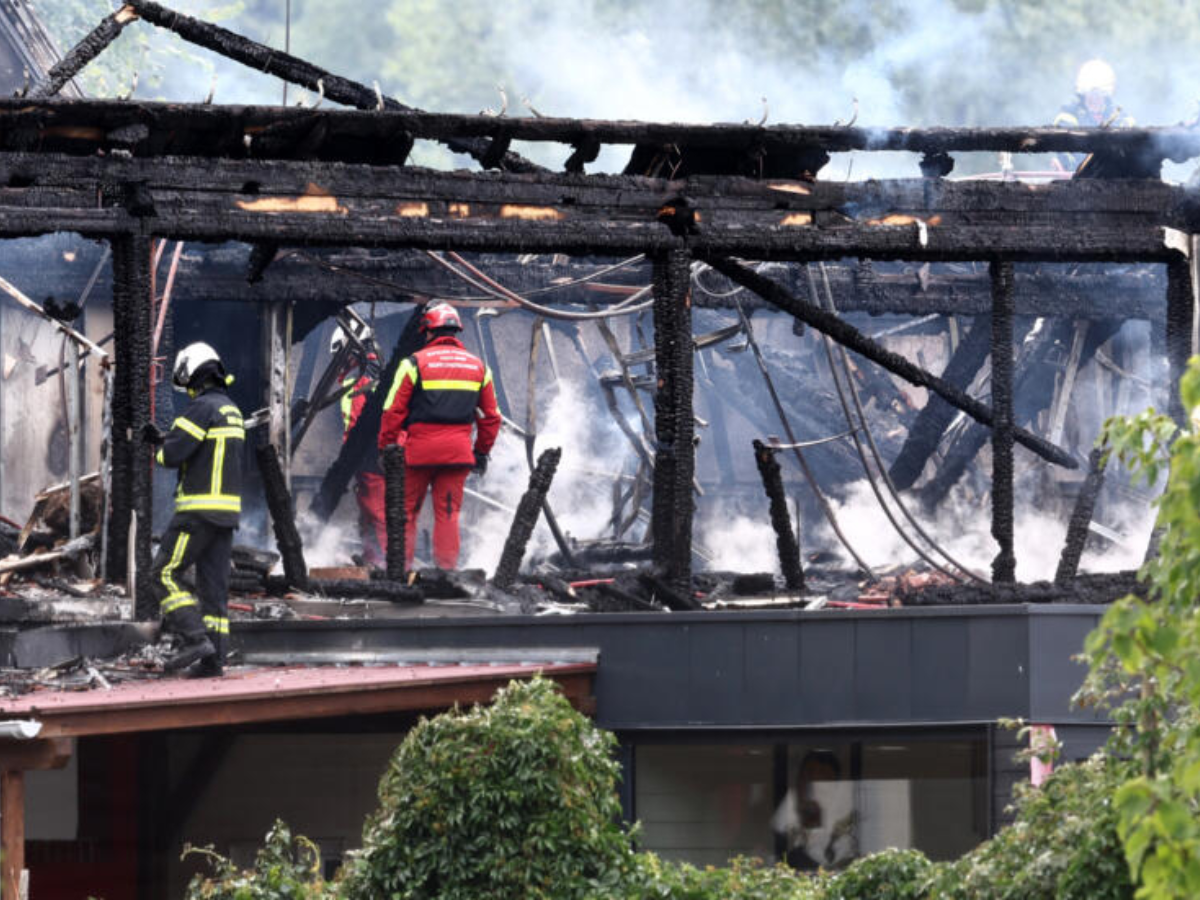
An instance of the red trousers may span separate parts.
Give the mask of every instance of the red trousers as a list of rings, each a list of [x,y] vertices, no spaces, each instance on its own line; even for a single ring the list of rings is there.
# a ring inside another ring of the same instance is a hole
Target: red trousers
[[[417,523],[427,492],[432,491],[434,520],[433,537],[433,562],[439,568],[450,570],[457,566],[460,547],[458,519],[462,504],[465,482],[471,470],[469,466],[409,466],[405,474],[405,500],[407,520],[405,533],[406,567],[411,568],[414,552]],[[386,551],[386,535],[384,546]]]
[[[355,494],[360,514],[360,530],[363,558],[368,565],[384,568],[386,558],[385,553],[387,542],[385,504],[385,480],[383,474],[376,472],[358,472],[355,479]]]

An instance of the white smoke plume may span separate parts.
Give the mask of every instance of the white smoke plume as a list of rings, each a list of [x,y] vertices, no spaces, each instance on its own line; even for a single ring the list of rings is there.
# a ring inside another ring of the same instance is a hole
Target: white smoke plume
[[[916,565],[920,559],[888,521],[865,479],[852,485],[843,500],[832,501],[840,525],[869,566],[881,567]],[[953,494],[939,506],[932,522],[916,511],[916,503],[907,504],[928,534],[959,562],[990,579],[991,563],[998,548],[990,533],[990,506],[966,503]],[[1014,527],[1014,550],[1017,563],[1016,576],[1022,582],[1053,579],[1065,539],[1067,518],[1042,512],[1029,503],[1017,503]],[[1105,542],[1106,548],[1085,553],[1079,569],[1084,572],[1110,572],[1135,568],[1141,564],[1153,524],[1153,509],[1130,504],[1116,511],[1122,541],[1114,543],[1091,540],[1092,547]],[[917,536],[899,512],[896,517],[910,535]],[[944,560],[935,553],[928,554],[942,565]]]
[[[534,450],[535,457],[547,448],[560,447],[563,454],[547,499],[564,533],[582,540],[610,534],[612,474],[624,474],[622,467],[631,458],[629,445],[606,411],[591,406],[585,387],[564,380],[559,382],[553,400],[537,414],[541,425]],[[485,478],[469,477],[466,487],[514,509],[528,486],[529,473],[524,440],[506,427],[495,445]],[[498,563],[512,520],[511,512],[490,508],[477,498],[466,498],[460,567],[483,568],[490,574]],[[545,520],[541,517],[525,554],[525,565],[552,552],[557,548]]]

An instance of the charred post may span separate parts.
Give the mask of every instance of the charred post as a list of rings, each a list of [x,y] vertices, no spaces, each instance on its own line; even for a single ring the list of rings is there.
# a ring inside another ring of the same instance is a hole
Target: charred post
[[[795,591],[804,590],[805,584],[798,540],[792,529],[782,478],[780,465],[775,457],[775,450],[754,439],[753,443],[756,461],[766,494],[769,499],[771,523],[776,533],[776,542],[781,569],[787,589]]]
[[[982,424],[995,428],[994,411],[949,383],[884,347],[838,316],[801,299],[775,282],[725,256],[709,255],[704,258],[713,268],[799,320],[912,384],[930,389],[956,408]],[[1040,437],[1022,428],[1016,428],[1012,430],[1014,440],[1050,462],[1071,469],[1078,468],[1078,463],[1071,455]],[[1011,269],[1010,265],[1009,294],[1011,306]]]
[[[532,534],[561,457],[561,448],[550,448],[541,453],[529,480],[529,486],[519,502],[501,557],[492,581],[497,588],[506,589],[515,582],[528,542]]]
[[[1193,289],[1190,262],[1182,257],[1168,262],[1167,271],[1166,354],[1168,366],[1168,393],[1167,411],[1179,427],[1185,427],[1187,423],[1187,411],[1183,409],[1179,385],[1191,353],[1193,320]]]
[[[386,563],[387,579],[398,582],[404,580],[406,555],[405,533],[407,522],[405,503],[405,487],[406,465],[404,448],[397,445],[390,445],[382,451],[382,464],[385,480],[385,519],[387,536]]]
[[[1104,483],[1107,455],[1101,448],[1094,448],[1089,455],[1089,469],[1079,493],[1069,522],[1064,546],[1056,572],[1055,582],[1060,585],[1075,578],[1087,538],[1097,498]]]
[[[112,244],[114,283],[113,302],[115,367],[112,418],[112,489],[107,568],[110,579],[129,578],[130,532],[136,515],[136,534],[133,555],[136,583],[129,586],[136,596],[135,617],[146,620],[158,615],[151,588],[152,475],[153,471],[152,447],[141,436],[150,419],[151,298],[150,293],[151,243],[147,236],[139,234],[114,238]]]
[[[1013,406],[1013,266],[1011,262],[999,261],[990,264],[993,305],[991,321],[992,391],[992,410],[994,418],[992,433],[993,466],[992,475],[992,534],[1000,547],[992,565],[994,582],[1010,582],[1015,581],[1014,528],[1014,480],[1013,457],[1014,435]]]
[[[46,80],[29,92],[30,99],[51,97],[57,95],[62,88],[93,60],[103,52],[123,31],[126,26],[138,18],[136,13],[128,4],[123,6],[105,18],[55,65],[48,71]]]
[[[935,451],[946,429],[957,414],[957,410],[939,395],[931,394],[926,404],[917,416],[899,453],[890,467],[889,475],[898,490],[907,490],[917,481],[930,457]],[[948,382],[965,391],[987,357],[990,345],[988,329],[977,321],[953,354],[942,376]]]
[[[671,251],[654,258],[653,271],[656,389],[654,397],[656,449],[653,479],[652,517],[653,562],[670,588],[686,596],[691,590],[691,546],[694,505],[693,488],[695,457],[694,439],[692,322],[690,300],[690,276],[691,256],[683,251]]]
[[[257,447],[255,451],[278,548],[282,559],[285,580],[290,587],[305,588],[308,583],[307,568],[303,553],[303,544],[296,525],[292,501],[286,485],[277,450],[272,444],[265,444]]]

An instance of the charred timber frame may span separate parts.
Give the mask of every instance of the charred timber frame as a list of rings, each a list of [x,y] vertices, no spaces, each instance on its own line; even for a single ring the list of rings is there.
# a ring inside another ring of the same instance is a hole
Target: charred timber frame
[[[1194,297],[1192,279],[1192,267],[1189,260],[1182,258],[1174,258],[1167,264],[1166,352],[1168,365],[1168,413],[1181,428],[1187,427],[1187,411],[1183,409],[1179,383],[1187,367],[1187,362],[1193,350]]]
[[[775,457],[775,450],[756,439],[753,443],[756,462],[769,503],[769,511],[772,525],[776,533],[777,552],[786,588],[795,591],[804,590],[805,583],[798,540],[793,531],[786,500],[786,495],[782,479],[781,468]]]
[[[993,288],[993,307],[991,319],[991,383],[993,423],[992,428],[992,535],[1000,547],[992,565],[994,582],[1013,582],[1015,577],[1014,532],[1014,475],[1013,460],[1014,438],[1013,388],[1014,378],[1013,345],[1013,267],[1009,261],[991,262],[990,271]]]
[[[656,389],[654,395],[655,458],[652,505],[653,560],[660,576],[671,590],[684,596],[691,596],[691,538],[694,507],[693,484],[695,463],[693,397],[693,343],[690,299],[691,275],[691,258],[686,252],[673,251],[653,257],[653,278]]]
[[[113,305],[115,378],[112,410],[112,494],[107,569],[111,576],[124,572],[135,597],[135,618],[152,619],[159,613],[151,585],[152,480],[154,462],[151,445],[144,440],[143,431],[150,420],[151,336],[151,238],[144,230],[112,239],[114,284]],[[132,555],[129,546],[131,529],[135,532]]]
[[[658,369],[655,558],[673,590],[689,589],[692,440],[689,263],[696,257],[811,323],[820,312],[732,259],[808,261],[851,257],[916,261],[991,261],[1003,276],[990,308],[997,337],[1014,311],[1013,261],[1168,262],[1168,347],[1177,373],[1191,341],[1191,278],[1175,232],[1200,232],[1200,208],[1195,192],[1149,179],[1028,184],[917,179],[844,184],[718,175],[663,179],[546,173],[506,152],[511,139],[561,141],[590,150],[599,142],[783,153],[861,149],[943,153],[973,150],[1070,151],[1106,149],[1181,159],[1200,152],[1200,135],[1180,130],[1070,131],[1047,129],[885,131],[742,126],[687,126],[430,115],[376,97],[376,113],[80,101],[0,102],[0,237],[71,231],[113,241],[117,314],[119,379],[115,406],[112,571],[121,571],[131,517],[137,507],[139,572],[149,572],[149,457],[139,435],[149,415],[136,385],[148,380],[149,354],[138,351],[136,334],[148,332],[149,237],[205,241],[236,240],[298,246],[358,246],[608,255],[646,253],[653,258]],[[245,62],[262,62],[262,46],[144,0],[135,0],[138,15]],[[440,139],[508,172],[435,172],[404,166],[413,137]],[[330,98],[367,108],[375,92],[281,54],[273,74],[322,87]],[[1073,462],[1034,436],[1013,427],[996,409],[1000,430],[1063,465]],[[864,336],[832,315],[824,330],[862,353]],[[928,387],[947,387],[892,353],[887,361]],[[954,393],[976,418],[990,423],[994,412]]]

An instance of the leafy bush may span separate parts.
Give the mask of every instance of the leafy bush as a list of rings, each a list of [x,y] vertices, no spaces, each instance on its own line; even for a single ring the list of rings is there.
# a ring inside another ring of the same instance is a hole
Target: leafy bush
[[[214,873],[208,877],[198,875],[193,878],[186,893],[186,900],[332,900],[333,892],[321,876],[320,854],[317,847],[307,838],[292,835],[286,824],[277,820],[268,834],[251,870],[241,871],[229,860],[207,848],[186,848],[183,856],[202,855],[207,859]]]
[[[1061,766],[1039,788],[1028,784],[1018,786],[1017,819],[992,838],[954,863],[938,866],[931,872],[928,900],[1131,900],[1135,893],[1123,860],[1112,796],[1125,775],[1126,764],[1108,759],[1100,752],[1086,762]]]
[[[767,866],[757,859],[737,858],[726,868],[698,868],[689,864],[664,861],[652,853],[640,853],[639,857],[640,879],[635,882],[631,895],[648,900],[824,900],[820,881],[783,865]]]
[[[924,897],[933,864],[920,851],[889,849],[860,859],[829,879],[821,900],[920,900]]]
[[[620,769],[614,758],[615,738],[572,709],[552,682],[540,678],[511,684],[498,694],[493,704],[425,719],[409,733],[392,759],[379,787],[380,810],[367,822],[363,850],[352,859],[343,886],[344,894],[357,900],[479,900],[521,898],[565,899],[619,896],[635,872],[636,862],[630,835],[619,825],[621,810],[615,789]]]

